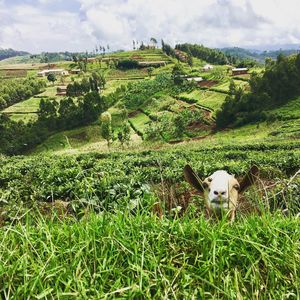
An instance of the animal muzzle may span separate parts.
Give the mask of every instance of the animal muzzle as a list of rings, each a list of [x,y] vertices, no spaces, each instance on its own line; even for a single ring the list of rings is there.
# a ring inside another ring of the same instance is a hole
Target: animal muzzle
[[[211,203],[222,205],[220,204],[227,204],[228,203],[228,199],[220,198],[216,198],[212,200],[211,199]]]

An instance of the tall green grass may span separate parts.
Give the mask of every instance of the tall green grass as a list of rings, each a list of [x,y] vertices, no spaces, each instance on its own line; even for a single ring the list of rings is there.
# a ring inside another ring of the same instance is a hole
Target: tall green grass
[[[231,225],[225,220],[210,223],[192,209],[182,218],[166,218],[160,219],[146,210],[138,211],[134,214],[123,211],[116,213],[88,214],[79,221],[72,219],[59,221],[39,216],[34,220],[29,215],[25,216],[26,222],[8,226],[0,229],[0,294],[3,299],[182,299],[299,299],[300,273],[300,219],[288,218],[278,215],[253,216],[238,220],[235,224]]]

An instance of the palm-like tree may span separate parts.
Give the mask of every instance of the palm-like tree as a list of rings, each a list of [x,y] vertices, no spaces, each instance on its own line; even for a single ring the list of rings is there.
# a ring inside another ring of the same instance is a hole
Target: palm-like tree
[[[153,45],[155,48],[157,44],[157,40],[153,37],[151,37],[150,41]]]

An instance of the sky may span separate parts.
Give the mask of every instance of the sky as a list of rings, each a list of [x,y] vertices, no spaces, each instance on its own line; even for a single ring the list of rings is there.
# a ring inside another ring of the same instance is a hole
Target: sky
[[[251,48],[277,47],[288,44],[300,44],[300,0],[136,0],[0,0],[0,48],[10,48],[27,51],[33,53],[61,51],[92,51],[96,45],[104,46],[109,45],[111,50],[132,49],[132,40],[143,41],[146,45],[151,37],[164,41],[173,45],[186,42],[202,44],[209,47],[218,47],[235,46]]]

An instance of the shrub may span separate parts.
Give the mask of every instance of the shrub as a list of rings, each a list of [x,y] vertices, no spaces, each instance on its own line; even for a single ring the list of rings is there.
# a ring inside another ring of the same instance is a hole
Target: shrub
[[[138,61],[129,59],[124,59],[126,60],[122,60],[117,63],[117,68],[120,69],[126,70],[129,69],[134,69],[139,68],[139,66]]]

